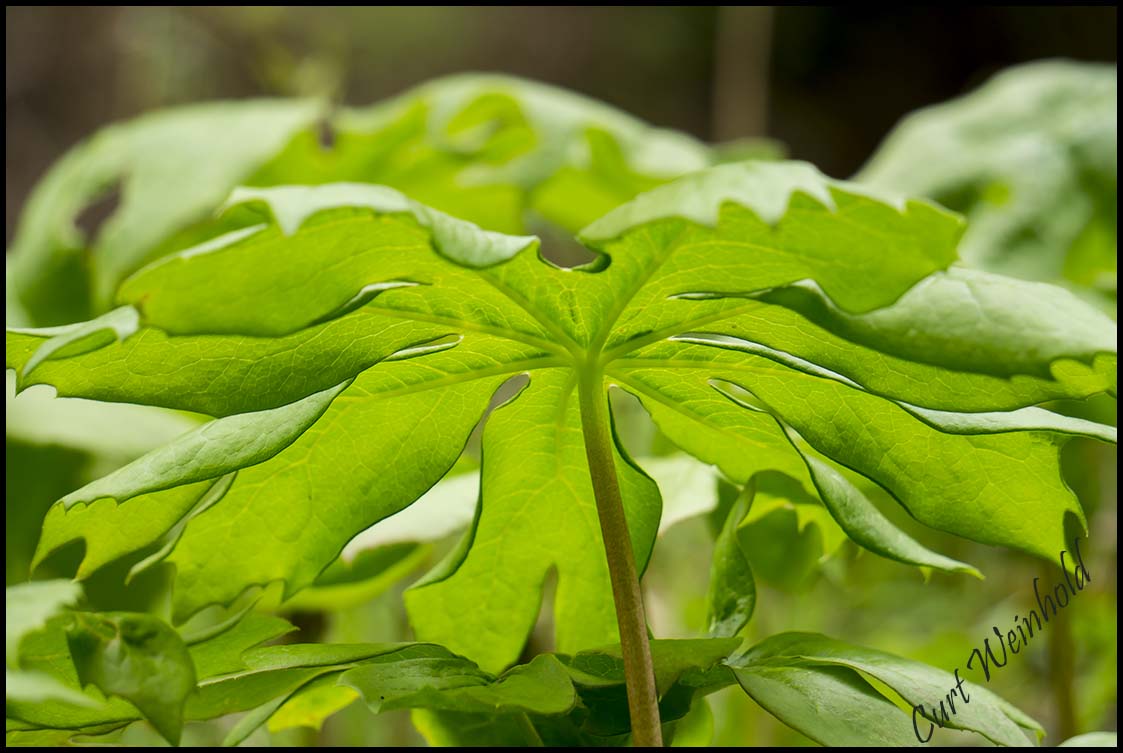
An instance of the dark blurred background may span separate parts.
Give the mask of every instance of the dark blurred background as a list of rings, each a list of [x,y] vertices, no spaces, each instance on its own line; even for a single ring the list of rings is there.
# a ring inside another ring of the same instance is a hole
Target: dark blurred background
[[[161,106],[215,98],[327,93],[348,104],[369,104],[441,74],[471,70],[501,71],[542,80],[597,97],[658,125],[681,129],[708,140],[767,135],[786,144],[792,157],[809,160],[836,178],[853,174],[897,120],[910,110],[956,96],[1006,65],[1052,56],[1105,62],[1117,60],[1116,7],[877,8],[747,7],[11,7],[6,9],[6,239],[10,242],[19,210],[34,183],[65,150],[101,126]]]

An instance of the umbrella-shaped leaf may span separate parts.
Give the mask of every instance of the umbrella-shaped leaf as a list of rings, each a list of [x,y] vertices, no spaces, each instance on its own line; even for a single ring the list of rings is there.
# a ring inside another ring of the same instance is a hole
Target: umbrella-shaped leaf
[[[827,495],[827,508],[863,547],[916,564],[958,570],[964,566],[917,549],[863,509],[861,495],[832,479],[819,455],[873,479],[927,525],[1053,559],[1062,551],[1064,516],[1082,514],[1059,474],[1058,448],[1072,435],[1114,440],[1114,430],[1029,407],[1044,400],[1115,391],[1115,330],[1113,322],[1059,289],[953,267],[961,220],[926,202],[886,200],[797,163],[743,163],[711,168],[642,195],[586,228],[581,238],[602,260],[580,269],[560,269],[535,254],[537,240],[484,231],[376,186],[333,185],[242,191],[232,201],[265,210],[262,223],[161,260],[128,279],[117,293],[120,307],[137,312],[135,333],[90,323],[81,333],[114,330],[122,339],[70,354],[53,340],[70,332],[19,330],[8,333],[8,365],[20,372],[21,384],[52,383],[61,394],[179,408],[216,416],[214,421],[64,499],[45,537],[55,547],[84,536],[99,516],[123,509],[145,531],[132,534],[139,545],[161,540],[177,570],[174,611],[181,619],[212,603],[231,603],[247,589],[282,581],[286,596],[312,584],[355,534],[411,504],[450,469],[500,384],[525,375],[521,390],[489,415],[483,432],[480,498],[473,523],[456,553],[406,595],[418,637],[435,640],[495,673],[515,661],[537,616],[546,574],[556,570],[555,629],[560,651],[615,642],[617,629],[583,433],[583,411],[602,411],[614,383],[638,397],[668,438],[740,484],[761,470],[780,470]],[[657,484],[610,439],[634,550],[642,569],[660,521]],[[88,521],[55,534],[75,514]]]

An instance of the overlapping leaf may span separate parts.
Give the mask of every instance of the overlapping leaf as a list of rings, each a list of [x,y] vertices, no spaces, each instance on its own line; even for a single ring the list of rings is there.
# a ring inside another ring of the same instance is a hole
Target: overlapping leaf
[[[124,725],[144,717],[172,742],[178,738],[183,719],[206,719],[249,711],[227,741],[234,744],[275,715],[292,717],[327,687],[363,697],[374,711],[416,707],[470,713],[509,714],[562,714],[571,710],[576,698],[567,672],[553,655],[545,655],[496,677],[480,670],[475,664],[433,644],[294,645],[252,648],[288,628],[282,620],[254,614],[231,629],[186,648],[166,625],[160,628],[155,619],[141,615],[85,615],[65,634],[60,626],[41,636],[28,650],[28,662],[75,694],[82,683],[90,683],[119,698],[92,709],[74,711],[58,701],[45,704],[9,703],[10,728],[88,730]],[[305,709],[305,715],[324,717],[338,707]],[[131,637],[121,635],[121,627],[131,621]],[[159,664],[174,664],[174,671],[155,667]],[[185,689],[178,680],[191,679]],[[68,662],[71,655],[79,671]],[[138,642],[137,629],[145,634]]]
[[[6,592],[5,621],[6,625],[6,663],[5,672],[6,700],[31,703],[52,701],[73,706],[95,706],[94,702],[49,674],[32,669],[20,669],[20,645],[25,637],[46,627],[49,620],[64,612],[65,608],[75,606],[83,593],[80,584],[65,580],[52,580],[7,587]]]
[[[1071,434],[1114,440],[1114,430],[1029,407],[1043,400],[1115,391],[1114,323],[1061,290],[952,267],[961,222],[931,204],[888,202],[796,163],[716,167],[640,196],[586,229],[581,237],[603,260],[585,269],[559,269],[536,256],[534,239],[490,234],[377,187],[346,185],[245,191],[234,200],[269,209],[269,220],[153,264],[120,287],[121,313],[69,329],[9,332],[7,357],[23,384],[49,382],[63,394],[194,410],[219,418],[115,474],[69,495],[47,523],[51,547],[98,532],[98,553],[83,564],[84,571],[146,545],[165,551],[178,571],[175,600],[179,617],[279,580],[289,595],[313,582],[355,534],[410,504],[447,472],[498,386],[518,374],[530,377],[520,393],[490,415],[484,430],[480,504],[458,553],[406,595],[416,632],[495,672],[515,660],[540,608],[542,582],[552,568],[559,574],[554,613],[560,651],[613,642],[615,623],[582,438],[576,380],[594,373],[636,395],[671,440],[740,483],[765,469],[782,470],[818,492],[840,526],[862,545],[905,562],[949,569],[967,568],[929,552],[890,525],[832,463],[845,465],[885,487],[919,520],[942,530],[1056,559],[1063,546],[1063,516],[1082,514],[1059,474],[1057,448]],[[659,521],[659,496],[655,483],[617,448],[616,462],[637,558],[645,563]],[[114,535],[102,522],[117,516],[134,521],[128,535]]]
[[[108,128],[72,151],[43,180],[21,220],[7,275],[9,327],[72,321],[104,309],[116,284],[145,261],[259,220],[250,212],[228,212],[219,219],[211,216],[235,185],[304,184],[343,180],[394,184],[430,204],[491,228],[515,232],[540,215],[575,229],[643,189],[708,163],[708,150],[688,137],[652,128],[608,106],[550,87],[503,76],[459,76],[430,83],[374,108],[345,108],[329,115],[315,102],[256,101],[176,108]],[[8,433],[41,445],[47,442],[86,452],[96,443],[98,467],[131,459],[155,446],[146,437],[169,439],[168,430],[186,431],[190,423],[157,410],[70,400],[50,401],[37,390],[8,405]],[[16,494],[9,508],[9,530],[20,544],[10,551],[10,574],[25,572],[48,501]],[[39,491],[29,483],[37,471],[21,455],[9,476],[9,492]],[[119,549],[92,541],[85,565],[90,569],[121,554]],[[169,514],[181,522],[188,507],[201,511],[201,495],[188,493]],[[101,518],[105,531],[135,534],[126,517]],[[87,217],[108,216],[100,228],[83,235]],[[97,202],[116,193],[120,194],[115,206],[100,207]],[[160,542],[166,546],[177,536],[164,535]],[[330,133],[330,144],[321,143],[324,130]]]
[[[70,696],[46,700],[10,697],[7,705],[8,729],[62,732],[67,737],[75,733],[101,734],[147,717],[169,741],[178,738],[184,714],[191,719],[201,718],[193,705],[183,706],[187,694],[196,692],[196,678],[202,683],[214,676],[245,671],[242,654],[262,642],[278,636],[293,628],[282,619],[252,613],[227,629],[203,639],[195,640],[184,650],[184,641],[157,619],[146,615],[106,615],[86,614],[75,620],[67,618],[53,620],[45,629],[28,638],[21,652],[22,665],[66,690]]]
[[[710,517],[716,538],[707,597],[708,632],[714,636],[735,636],[748,622],[756,605],[756,582],[758,578],[772,586],[798,591],[811,584],[820,564],[837,552],[848,536],[832,517],[827,507],[796,480],[776,472],[757,473],[741,490],[723,481],[719,487],[719,502]]]
[[[293,724],[313,726],[360,696],[375,711],[409,708],[425,709],[452,725],[445,734],[465,735],[474,723],[490,730],[511,727],[516,738],[526,745],[526,735],[560,744],[578,738],[602,743],[628,733],[628,717],[618,648],[584,652],[574,656],[542,655],[497,677],[480,670],[475,664],[433,644],[291,645],[251,649],[252,645],[278,630],[273,620],[256,614],[232,630],[190,648],[201,679],[197,691],[185,708],[188,719],[206,719],[248,711],[226,741],[234,745],[268,720],[270,728],[282,729]],[[719,665],[737,646],[737,640],[655,641],[653,647],[661,696],[666,697],[665,720],[669,725],[685,714],[696,691],[708,692],[733,682],[732,674]],[[128,723],[142,717],[119,700],[94,712],[68,714],[58,703],[46,706],[17,705],[10,710],[25,729],[93,730]],[[60,672],[60,678],[74,685],[73,669]],[[53,639],[60,644],[61,631]]]
[[[102,310],[120,280],[159,252],[174,235],[205,221],[234,186],[247,179],[297,132],[316,119],[320,106],[310,101],[261,100],[248,102],[195,105],[153,114],[105,129],[67,154],[41,182],[27,204],[11,249],[10,283],[35,323],[55,324],[86,318],[92,310]],[[94,238],[85,238],[76,223],[84,210],[108,194],[120,182],[120,202]]]
[[[330,151],[321,148],[314,133],[304,133],[255,177],[255,185],[357,181],[393,186],[421,202],[493,230],[516,233],[525,230],[529,212],[573,232],[641,192],[668,180],[709,165],[713,158],[707,148],[685,134],[654,128],[605,104],[540,83],[496,74],[463,74],[435,80],[371,108],[343,109],[332,119],[333,143]]]
[[[497,676],[434,644],[304,644],[251,647],[279,629],[269,618],[254,614],[240,626],[190,648],[201,679],[185,710],[189,720],[245,713],[225,741],[235,745],[259,727],[318,726],[329,716],[361,696],[374,712],[399,708],[418,709],[420,726],[431,742],[449,744],[504,741],[513,745],[618,745],[626,742],[630,731],[622,665],[618,645],[567,655],[544,654]],[[739,639],[653,640],[651,646],[663,724],[668,734],[687,719],[709,693],[737,683],[763,708],[818,742],[833,745],[917,744],[911,717],[884,693],[895,694],[910,705],[937,703],[958,681],[949,674],[912,660],[809,633],[782,633],[738,653]],[[975,733],[999,745],[1022,745],[1043,731],[1035,721],[983,688],[963,682],[962,691],[970,698],[945,725]],[[57,703],[40,706],[17,704],[10,709],[9,729],[45,733],[52,730],[101,731],[142,718],[130,705],[118,700],[96,711],[68,712]],[[73,668],[60,673],[74,683]],[[66,645],[60,631],[54,642]]]
[[[147,261],[250,223],[253,218],[232,214],[217,222],[211,215],[236,185],[314,184],[349,181],[390,185],[431,206],[499,231],[522,233],[531,212],[574,231],[642,191],[710,163],[709,150],[685,135],[656,129],[606,105],[546,85],[498,75],[462,75],[434,81],[371,108],[344,108],[329,114],[320,102],[274,100],[196,105],[174,108],[106,128],[67,154],[41,182],[24,213],[11,252],[9,287],[13,305],[22,302],[35,325],[67,323],[104,311],[118,282]],[[84,237],[78,220],[119,184],[120,199],[94,237]],[[330,144],[323,143],[323,131],[330,132]]]
[[[917,732],[908,713],[898,708],[863,677],[872,677],[894,691],[912,707],[923,705],[925,719],[937,720],[932,707],[945,699],[950,689],[958,686],[958,679],[951,674],[917,662],[880,651],[854,646],[818,634],[793,632],[774,635],[729,662],[737,681],[757,702],[782,721],[824,745],[919,745],[917,736],[930,734],[927,725]],[[1028,732],[1039,738],[1045,733],[1037,722],[984,688],[971,683],[962,682],[969,703],[961,703],[949,721],[940,717],[941,725],[974,732],[999,745],[1026,746]]]
[[[857,178],[878,187],[931,197],[967,215],[970,224],[961,251],[963,258],[986,269],[1023,278],[1057,282],[1114,296],[1116,286],[1117,198],[1117,71],[1114,65],[1052,61],[1029,64],[1003,71],[974,92],[955,100],[921,110],[904,118]]]
[[[83,685],[94,684],[107,695],[123,698],[133,704],[153,725],[162,736],[173,744],[178,744],[183,724],[184,706],[196,683],[195,669],[186,645],[177,632],[161,620],[149,614],[110,613],[76,613],[74,624],[68,628],[67,639],[79,682]]]

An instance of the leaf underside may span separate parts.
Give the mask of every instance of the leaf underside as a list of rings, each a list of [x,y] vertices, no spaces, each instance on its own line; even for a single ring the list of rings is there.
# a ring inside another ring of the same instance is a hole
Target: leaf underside
[[[937,555],[893,527],[845,475],[854,470],[884,488],[917,519],[931,527],[1055,560],[1063,548],[1063,520],[1083,513],[1059,474],[1058,447],[1072,435],[1114,441],[1114,430],[1031,407],[1043,401],[1115,390],[1115,324],[1061,289],[968,270],[954,265],[961,221],[929,203],[886,201],[799,163],[744,163],[711,168],[642,195],[586,228],[580,238],[602,261],[586,268],[560,269],[539,257],[536,239],[484,231],[379,187],[350,184],[241,191],[238,210],[259,212],[259,223],[156,262],[128,279],[118,290],[118,310],[94,322],[46,330],[9,329],[6,360],[22,387],[45,382],[66,395],[195,411],[216,419],[62,500],[48,517],[37,560],[73,540],[87,541],[81,577],[122,556],[156,550],[177,568],[173,608],[178,619],[280,580],[288,596],[313,583],[357,533],[411,504],[450,469],[498,388],[515,375],[529,377],[519,393],[489,415],[483,429],[480,503],[459,554],[406,594],[416,633],[496,673],[516,659],[540,609],[542,584],[551,568],[559,575],[554,611],[558,650],[569,653],[617,640],[608,576],[585,458],[575,384],[586,368],[637,397],[662,431],[679,446],[741,484],[763,470],[781,470],[818,495],[843,529],[862,546],[906,563],[955,570],[972,568]],[[637,560],[646,563],[659,522],[660,498],[656,483],[617,446],[616,463]]]
[[[704,145],[683,134],[656,129],[602,103],[538,83],[500,75],[461,75],[436,80],[369,108],[343,108],[329,114],[325,105],[311,100],[259,100],[208,103],[172,108],[108,127],[70,151],[41,181],[23,213],[9,256],[9,325],[49,325],[86,319],[107,309],[117,284],[143,264],[174,251],[253,224],[251,213],[231,212],[216,220],[212,213],[236,186],[308,185],[352,181],[391,186],[428,205],[494,230],[517,234],[538,217],[574,232],[624,201],[667,180],[708,165],[714,158]],[[79,227],[82,212],[116,197],[106,220],[86,235]],[[320,143],[323,130],[333,133],[330,147]]]

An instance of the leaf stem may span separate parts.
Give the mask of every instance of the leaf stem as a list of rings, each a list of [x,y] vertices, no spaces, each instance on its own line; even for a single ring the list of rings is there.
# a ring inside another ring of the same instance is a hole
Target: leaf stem
[[[1048,645],[1048,671],[1052,687],[1057,716],[1056,733],[1059,740],[1065,740],[1078,734],[1074,697],[1074,678],[1072,668],[1075,662],[1075,649],[1069,615],[1059,615],[1055,628],[1050,626]],[[1056,582],[1065,578],[1064,572],[1054,565],[1047,563],[1042,565],[1043,574],[1051,580],[1045,582]]]
[[[590,365],[581,370],[579,378],[580,409],[587,457],[610,576],[620,636],[633,743],[637,747],[659,747],[663,745],[655,680],[642,595],[618,480],[602,369]]]

